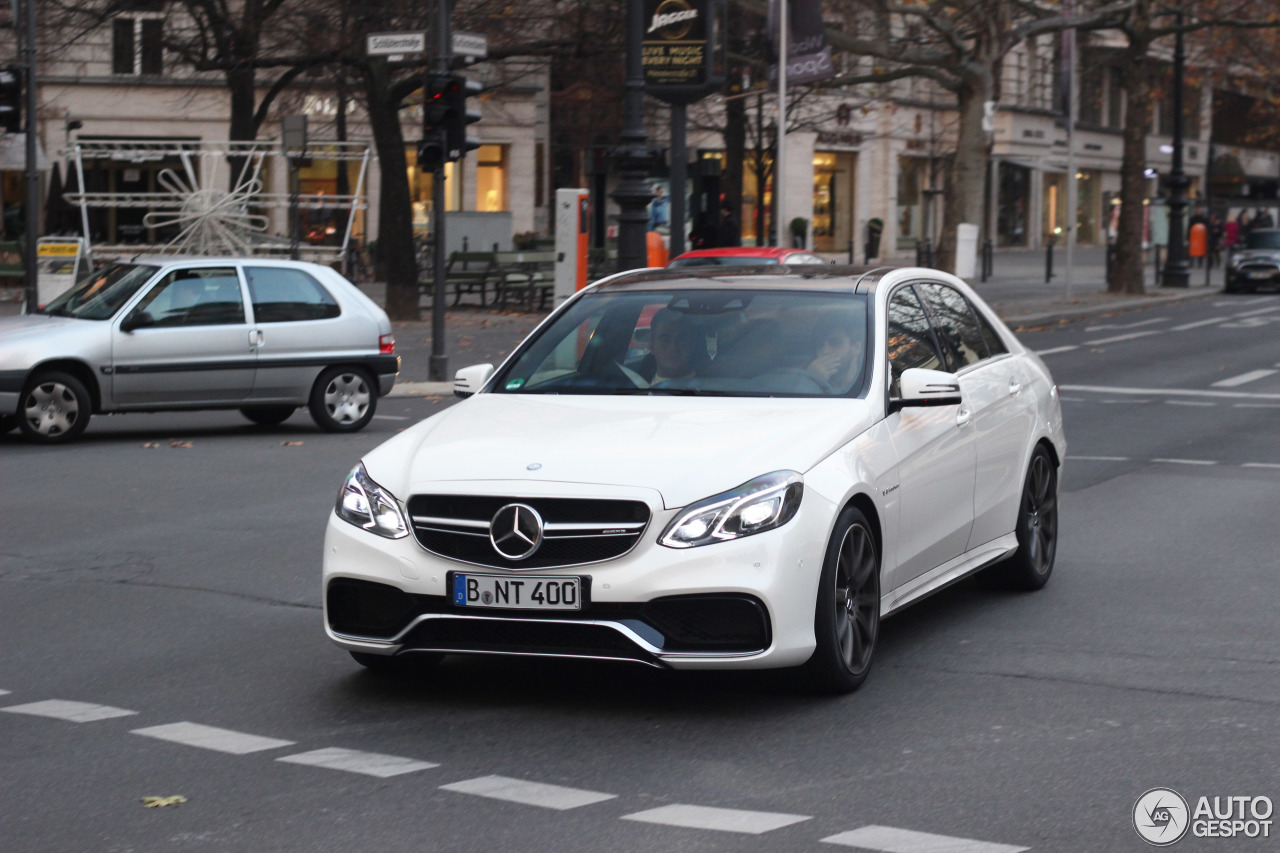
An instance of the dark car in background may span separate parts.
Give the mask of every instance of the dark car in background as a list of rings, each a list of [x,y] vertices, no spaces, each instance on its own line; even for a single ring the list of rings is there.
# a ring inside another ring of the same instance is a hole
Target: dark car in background
[[[1229,293],[1251,292],[1260,287],[1280,287],[1280,229],[1258,229],[1249,233],[1241,244],[1233,253],[1227,269],[1224,290]]]

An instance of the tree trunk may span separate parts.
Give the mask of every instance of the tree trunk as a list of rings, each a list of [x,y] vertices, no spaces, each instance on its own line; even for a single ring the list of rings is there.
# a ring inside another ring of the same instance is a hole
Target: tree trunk
[[[255,121],[256,95],[256,77],[254,68],[250,65],[241,65],[232,68],[226,72],[226,80],[230,96],[230,110],[229,141],[234,142],[246,142],[255,140],[257,129]],[[229,157],[229,191],[235,191],[247,161],[245,157]]]
[[[957,226],[962,223],[983,224],[986,176],[990,160],[990,135],[983,128],[984,103],[992,99],[992,84],[991,63],[983,63],[985,71],[969,74],[958,93],[959,125],[955,158],[946,178],[942,226],[937,253],[937,268],[949,271],[955,271]]]
[[[726,154],[721,186],[723,195],[740,221],[743,175],[745,158],[747,129],[746,98],[737,98],[725,103],[725,128],[723,136]],[[712,210],[713,215],[718,217],[720,212]]]
[[[1146,140],[1152,124],[1151,95],[1151,64],[1147,57],[1149,42],[1131,33],[1126,55],[1123,81],[1127,103],[1124,121],[1121,175],[1121,206],[1116,241],[1107,289],[1110,293],[1144,294],[1144,262],[1143,241],[1146,153]]]
[[[419,290],[413,242],[411,196],[408,181],[404,139],[398,113],[398,105],[390,100],[390,75],[385,61],[372,60],[365,74],[366,102],[381,174],[381,190],[379,203],[378,256],[386,282],[386,310],[392,320],[419,320]],[[443,215],[443,211],[433,211],[433,216]],[[436,251],[443,251],[443,247],[436,247]]]

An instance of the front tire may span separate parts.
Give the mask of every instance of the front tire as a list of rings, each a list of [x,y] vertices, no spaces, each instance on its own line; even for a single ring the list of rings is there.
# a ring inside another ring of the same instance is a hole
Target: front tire
[[[336,367],[325,370],[316,381],[310,397],[309,410],[314,420],[321,429],[328,432],[356,432],[364,428],[374,416],[377,402],[376,386],[371,378],[362,370],[351,368]]]
[[[866,679],[873,661],[880,621],[880,560],[871,524],[860,510],[849,506],[839,516],[825,555],[817,597],[814,628],[817,645],[814,653],[805,666],[810,685],[823,692],[847,693],[857,689]]]
[[[1027,591],[1039,590],[1047,584],[1055,563],[1058,528],[1057,497],[1057,471],[1049,452],[1041,444],[1033,452],[1024,483],[1015,530],[1019,547],[1012,556],[982,573],[984,581],[990,586]]]
[[[28,383],[22,394],[17,414],[18,425],[25,437],[36,442],[49,444],[70,442],[78,437],[86,429],[92,410],[92,400],[84,385],[71,374],[52,371],[38,374]]]

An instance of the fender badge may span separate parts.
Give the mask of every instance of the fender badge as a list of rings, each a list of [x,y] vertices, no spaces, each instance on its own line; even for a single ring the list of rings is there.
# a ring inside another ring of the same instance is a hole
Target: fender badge
[[[527,465],[527,470],[534,471],[538,470],[542,468],[542,464],[537,462]]]

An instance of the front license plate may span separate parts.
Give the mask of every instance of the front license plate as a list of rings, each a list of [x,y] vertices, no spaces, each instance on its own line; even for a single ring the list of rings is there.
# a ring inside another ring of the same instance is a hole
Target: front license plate
[[[577,611],[582,608],[581,577],[526,577],[522,578],[477,574],[453,573],[452,578],[453,603],[457,606],[514,609]]]
[[[1248,276],[1252,279],[1269,279],[1273,277],[1272,272],[1262,271],[1250,271]]]

